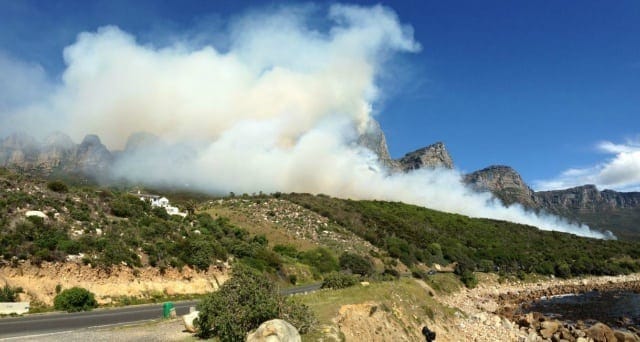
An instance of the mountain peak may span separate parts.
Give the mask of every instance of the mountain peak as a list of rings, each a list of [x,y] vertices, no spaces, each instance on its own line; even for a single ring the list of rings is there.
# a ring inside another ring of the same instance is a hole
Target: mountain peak
[[[436,168],[441,167],[449,169],[453,169],[453,161],[443,142],[438,142],[416,150],[407,154],[398,161],[402,170],[406,172],[412,170],[426,168]]]
[[[481,170],[476,171],[464,177],[464,182],[471,185],[476,191],[490,191],[507,205],[517,202],[529,207],[533,207],[535,203],[533,190],[529,188],[522,178],[519,173],[509,166],[503,165],[492,165]]]
[[[89,134],[85,136],[81,143],[81,145],[90,146],[98,146],[102,145],[100,138],[97,135],[93,134]]]

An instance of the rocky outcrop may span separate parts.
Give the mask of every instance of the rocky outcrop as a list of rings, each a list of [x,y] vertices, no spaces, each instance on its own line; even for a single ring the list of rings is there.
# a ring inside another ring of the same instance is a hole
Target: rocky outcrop
[[[406,155],[397,161],[401,169],[406,172],[408,171],[425,168],[442,168],[453,169],[453,161],[443,142],[436,142],[436,143],[406,154]]]
[[[596,342],[635,341],[640,341],[638,334],[625,330],[615,330],[605,324],[598,322],[588,327],[582,320],[575,323],[568,322],[564,322],[546,317],[538,313],[530,313],[516,317],[516,324],[519,329],[519,340],[526,341],[592,341]]]
[[[74,160],[71,161],[70,165],[75,165],[75,169],[87,174],[93,174],[100,173],[108,169],[113,161],[113,157],[110,151],[101,142],[97,135],[87,135],[79,145],[78,145]]]
[[[488,191],[492,193],[506,204],[509,205],[515,203],[519,203],[527,207],[535,207],[535,196],[533,190],[527,185],[519,174],[512,168],[508,166],[498,165],[494,165],[467,175],[464,178],[464,182],[468,184],[477,191],[484,192]]]
[[[249,342],[300,342],[301,338],[299,333],[295,327],[286,321],[279,319],[274,319],[262,323],[256,330],[256,331],[248,335],[246,341]]]
[[[379,123],[375,119],[370,119],[365,130],[358,138],[357,144],[368,149],[377,155],[379,162],[393,172],[397,167],[396,161],[392,160],[389,153],[385,135],[381,128]]]
[[[80,144],[75,144],[66,134],[55,132],[40,142],[25,133],[15,133],[5,138],[0,141],[0,166],[10,167],[24,171],[33,172],[47,176],[55,172],[89,175],[93,176],[105,174],[113,162],[113,156],[96,135],[87,135]]]
[[[609,190],[600,191],[593,185],[586,185],[563,190],[545,191],[535,192],[536,202],[542,207],[556,210],[560,209],[567,210],[575,210],[583,212],[593,212],[606,210],[623,209],[636,209],[640,208],[640,192],[632,192],[626,193]]]

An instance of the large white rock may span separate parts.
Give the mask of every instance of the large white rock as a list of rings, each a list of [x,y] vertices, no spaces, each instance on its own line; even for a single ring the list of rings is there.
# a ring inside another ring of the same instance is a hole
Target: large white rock
[[[27,216],[25,217],[29,217],[33,216],[40,217],[44,219],[48,218],[47,217],[47,215],[41,211],[37,211],[33,210],[35,211],[27,211],[25,215]]]
[[[194,325],[194,321],[197,317],[198,319],[199,311],[194,311],[182,316],[185,327],[186,330],[190,332],[195,333],[196,329]]]
[[[274,319],[262,323],[256,330],[256,331],[248,335],[246,341],[249,342],[301,342],[301,338],[296,328],[286,321],[279,319]]]

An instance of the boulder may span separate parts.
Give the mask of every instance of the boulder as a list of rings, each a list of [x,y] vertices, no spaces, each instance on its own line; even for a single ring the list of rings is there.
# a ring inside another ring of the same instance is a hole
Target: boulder
[[[196,332],[196,327],[195,329],[194,321],[199,315],[199,311],[194,311],[182,316],[185,327],[185,330],[189,332],[194,333]]]
[[[614,331],[614,335],[617,339],[620,342],[635,342],[640,341],[640,337],[630,332],[620,331]]]
[[[263,323],[252,333],[248,334],[246,341],[249,342],[300,342],[301,338],[296,328],[286,321],[279,319],[273,319]]]
[[[596,323],[588,329],[586,333],[587,337],[592,339],[596,342],[613,342],[617,341],[613,331],[610,327],[602,323]]]
[[[547,321],[541,322],[540,327],[541,327],[540,334],[543,338],[547,339],[552,337],[556,332],[560,326],[560,322],[554,320],[552,321]]]

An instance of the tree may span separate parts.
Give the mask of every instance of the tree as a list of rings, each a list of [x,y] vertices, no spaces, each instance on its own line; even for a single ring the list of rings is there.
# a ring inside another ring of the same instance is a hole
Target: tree
[[[65,193],[68,191],[68,186],[63,182],[59,180],[55,180],[57,181],[52,181],[47,184],[47,188],[54,192]]]
[[[369,275],[373,273],[373,265],[369,259],[353,253],[345,252],[340,256],[339,261],[341,269],[346,270],[350,270],[352,273],[357,274],[364,276]]]
[[[235,264],[233,272],[233,277],[222,285],[219,290],[208,295],[198,306],[199,316],[196,321],[197,335],[204,338],[216,336],[223,341],[244,341],[247,333],[256,328],[265,321],[276,318],[285,319],[303,333],[308,331],[314,320],[312,312],[306,306],[292,302],[280,295],[275,285],[260,274],[240,264]]]
[[[54,299],[54,309],[70,312],[89,311],[97,306],[97,302],[95,299],[95,295],[86,289],[78,287],[75,287],[61,291]]]

